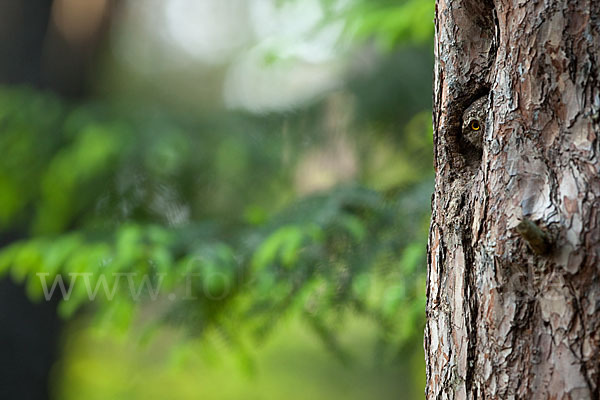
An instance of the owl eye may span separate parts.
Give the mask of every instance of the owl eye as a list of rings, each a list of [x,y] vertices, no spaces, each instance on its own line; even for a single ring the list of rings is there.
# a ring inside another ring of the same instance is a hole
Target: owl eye
[[[473,131],[477,131],[481,129],[481,127],[478,120],[474,120],[470,122],[470,127]]]

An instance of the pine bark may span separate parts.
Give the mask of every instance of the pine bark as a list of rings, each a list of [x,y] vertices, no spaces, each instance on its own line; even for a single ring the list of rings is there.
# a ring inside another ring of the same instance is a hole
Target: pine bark
[[[437,0],[436,15],[434,106],[434,137],[436,178],[428,251],[427,323],[425,333],[428,399],[600,399],[600,140],[600,2],[596,0]],[[482,95],[490,98],[482,151],[469,147],[461,136],[462,112]]]

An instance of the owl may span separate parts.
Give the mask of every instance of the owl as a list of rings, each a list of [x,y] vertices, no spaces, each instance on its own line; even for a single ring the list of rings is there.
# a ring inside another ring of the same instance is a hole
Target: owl
[[[488,110],[488,99],[487,95],[480,98],[475,101],[464,111],[462,119],[462,134],[465,140],[480,150],[483,148],[483,137],[485,130],[485,126]]]

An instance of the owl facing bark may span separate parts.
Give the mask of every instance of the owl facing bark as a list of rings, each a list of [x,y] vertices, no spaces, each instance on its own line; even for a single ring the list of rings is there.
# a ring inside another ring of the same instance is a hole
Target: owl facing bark
[[[485,130],[485,126],[488,110],[488,95],[480,98],[475,101],[464,111],[462,121],[462,134],[465,140],[477,148],[481,150],[483,146],[483,137]]]

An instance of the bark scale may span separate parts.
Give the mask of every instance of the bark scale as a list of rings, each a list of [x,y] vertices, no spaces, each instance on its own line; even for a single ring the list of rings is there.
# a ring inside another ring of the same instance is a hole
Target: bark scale
[[[438,0],[436,7],[436,58],[434,92],[434,143],[436,178],[428,251],[427,321],[425,335],[428,399],[516,398],[521,399],[600,399],[600,139],[600,3],[596,0],[578,1],[556,0]],[[475,100],[487,94],[489,101],[482,151],[469,147],[461,136],[462,112]],[[517,226],[524,220],[540,228],[551,242],[547,253],[535,251]]]

